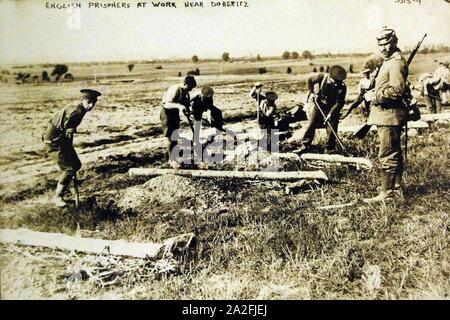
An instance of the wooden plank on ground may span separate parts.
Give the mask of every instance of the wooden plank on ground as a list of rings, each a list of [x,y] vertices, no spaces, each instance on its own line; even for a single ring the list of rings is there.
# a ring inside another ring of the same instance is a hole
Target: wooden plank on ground
[[[428,114],[421,114],[421,120],[425,121],[430,122],[438,120],[450,120],[450,112],[445,112],[447,113]]]
[[[164,244],[156,243],[139,243],[129,242],[122,240],[105,240],[101,239],[76,237],[58,233],[51,233],[34,231],[26,229],[0,229],[0,242],[5,243],[20,244],[22,245],[44,247],[54,249],[74,251],[88,253],[92,254],[124,256],[138,258],[148,258],[155,259],[159,257],[167,251],[167,247],[173,246],[172,239],[167,240]]]
[[[305,153],[300,155],[301,160],[309,161],[321,161],[337,163],[346,163],[353,164],[369,169],[373,169],[373,164],[369,159],[358,157],[346,157],[341,155],[321,154]]]
[[[313,179],[317,179],[328,180],[328,178],[324,172],[320,170],[312,171],[295,171],[283,172],[261,171],[226,171],[204,170],[192,170],[170,169],[144,168],[132,168],[128,171],[130,176],[145,176],[150,177],[171,174],[196,178],[229,178],[246,179],[279,180],[290,180]]]
[[[425,122],[427,121],[420,120],[416,121],[412,121],[408,122],[408,128],[412,129],[416,129],[429,128],[429,125]],[[359,129],[361,128],[362,124],[361,125],[345,126],[339,126],[338,129],[339,132],[355,132]],[[375,131],[377,130],[377,126],[372,126],[369,131]],[[321,130],[326,130],[324,129],[318,129]]]

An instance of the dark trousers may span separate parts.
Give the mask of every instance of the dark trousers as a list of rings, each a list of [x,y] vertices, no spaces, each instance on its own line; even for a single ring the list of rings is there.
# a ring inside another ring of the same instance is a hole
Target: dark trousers
[[[276,129],[275,124],[275,120],[274,116],[267,116],[260,114],[260,116],[258,120],[258,123],[260,128],[263,132],[263,136],[260,142],[260,144],[263,148],[265,150],[269,152],[271,152],[272,147],[272,143],[274,143],[277,141],[272,141],[272,130]]]
[[[400,184],[403,171],[403,158],[401,146],[401,136],[402,126],[378,126],[378,134],[380,142],[380,147],[378,157],[381,164],[383,175],[381,190],[384,191],[394,190],[396,184]]]
[[[76,172],[80,170],[82,166],[81,162],[71,142],[67,141],[64,141],[58,146],[46,144],[47,150],[59,167],[62,172],[58,180],[59,183],[66,186],[70,184],[70,182],[73,178],[75,176]]]
[[[424,97],[426,108],[429,113],[438,113],[442,112],[442,104],[440,100],[439,92],[437,92],[433,94],[437,96],[436,97],[432,97],[428,95],[424,95]]]
[[[324,119],[321,113],[315,105],[310,112],[308,122],[301,142],[302,146],[308,147],[312,144],[315,134],[315,130],[324,126]],[[328,124],[325,124],[327,135],[327,139],[325,147],[328,150],[334,150],[335,148],[336,138]],[[339,116],[339,112],[335,112],[331,116],[329,122],[335,133],[337,134],[338,130]],[[320,107],[326,116],[330,111],[330,107],[321,105]]]
[[[167,150],[167,154],[168,160],[170,160],[172,151],[178,143],[178,131],[177,131],[180,127],[180,117],[178,109],[167,109],[162,107],[160,111],[160,119],[162,126],[163,134],[167,139],[166,146]]]

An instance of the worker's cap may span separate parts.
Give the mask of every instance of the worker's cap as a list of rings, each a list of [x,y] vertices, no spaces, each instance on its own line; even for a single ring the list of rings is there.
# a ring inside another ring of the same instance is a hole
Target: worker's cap
[[[364,74],[370,73],[372,70],[370,68],[366,68],[362,70],[361,73]]]
[[[265,93],[265,96],[267,100],[269,100],[274,101],[278,99],[278,95],[274,92],[273,91],[269,91]]]
[[[184,83],[192,87],[196,87],[197,84],[195,78],[192,76],[186,76],[184,80]]]
[[[329,71],[331,78],[335,79],[333,80],[343,81],[346,79],[347,75],[347,73],[345,69],[341,66],[337,65],[332,65],[334,66],[331,66]]]
[[[206,86],[201,89],[201,93],[203,97],[209,98],[213,97],[214,93],[214,90],[210,87]]]
[[[397,38],[395,31],[393,29],[385,28],[378,34],[378,36],[376,37],[378,45],[384,45],[390,43],[395,40],[396,42]]]
[[[84,89],[80,90],[81,94],[82,92],[83,98],[94,99],[94,98],[97,99],[100,95],[101,97],[101,93],[95,90],[89,89]]]

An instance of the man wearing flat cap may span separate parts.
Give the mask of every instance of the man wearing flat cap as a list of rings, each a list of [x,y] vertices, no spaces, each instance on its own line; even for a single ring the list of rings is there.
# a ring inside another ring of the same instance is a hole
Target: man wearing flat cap
[[[195,121],[201,122],[204,113],[209,111],[209,115],[207,115],[207,119],[211,126],[215,128],[220,131],[224,131],[223,126],[223,118],[221,110],[215,106],[213,101],[214,91],[211,87],[206,86],[202,88],[201,93],[199,93],[191,99],[191,104],[193,116]]]
[[[89,89],[83,89],[80,91],[82,94],[81,101],[75,104],[68,105],[56,113],[50,120],[48,124],[47,129],[43,136],[46,149],[55,160],[62,172],[59,178],[55,194],[52,201],[56,206],[63,207],[67,205],[67,203],[62,196],[64,192],[81,167],[81,163],[73,146],[73,136],[77,128],[82,121],[85,114],[93,109],[101,93],[97,91]]]
[[[278,95],[272,91],[268,91],[263,94],[261,92],[263,85],[259,82],[250,90],[249,96],[256,100],[257,104],[257,119],[259,127],[263,131],[264,135],[263,139],[267,139],[268,144],[266,149],[269,151],[271,150],[272,142],[271,136],[272,138],[271,130],[276,129],[275,121],[276,113],[276,105],[275,101],[278,99]]]
[[[189,92],[196,87],[196,82],[194,76],[186,76],[182,84],[175,84],[168,88],[162,99],[163,105],[160,112],[160,118],[164,135],[167,139],[167,155],[169,163],[173,168],[178,167],[176,160],[176,155],[172,155],[172,151],[178,143],[178,130],[180,127],[180,110],[185,113],[189,111],[190,101],[190,96]]]
[[[210,87],[206,86],[201,89],[202,90],[191,99],[191,103],[192,113],[195,121],[194,124],[194,144],[200,145],[200,136],[201,132],[202,120],[205,120],[210,126],[215,128],[221,132],[225,131],[223,128],[223,120],[222,111],[214,105],[213,97],[214,95],[214,90]],[[204,117],[205,112],[206,116]]]
[[[401,144],[401,131],[407,120],[407,108],[403,102],[403,99],[407,92],[407,88],[408,66],[406,61],[400,53],[400,49],[397,47],[398,39],[394,30],[385,28],[380,33],[377,38],[378,45],[383,56],[384,60],[375,82],[375,88],[365,94],[365,99],[371,102],[371,111],[368,120],[368,125],[376,125],[380,142],[380,147],[378,157],[382,167],[381,190],[380,194],[373,198],[363,199],[367,203],[375,203],[391,201],[401,197],[401,182],[403,171],[403,158]]]
[[[306,152],[310,147],[314,138],[316,128],[322,127],[326,125],[327,135],[327,141],[325,147],[325,153],[331,153],[335,151],[336,138],[329,126],[325,123],[328,121],[337,135],[338,129],[338,125],[341,111],[345,103],[347,88],[344,82],[346,78],[347,74],[344,68],[338,65],[332,65],[329,73],[322,73],[309,77],[307,83],[309,91],[307,100],[308,116],[308,120],[301,143],[301,148],[295,152],[301,153]],[[327,118],[325,119],[312,99],[316,99],[315,100]]]

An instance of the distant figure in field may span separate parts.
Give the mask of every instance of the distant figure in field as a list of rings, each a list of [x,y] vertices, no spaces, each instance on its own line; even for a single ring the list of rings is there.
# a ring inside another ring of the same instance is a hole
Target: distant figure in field
[[[358,95],[354,102],[350,105],[350,107],[346,113],[342,118],[344,119],[356,108],[362,103],[364,102],[363,107],[363,113],[366,118],[367,118],[370,112],[370,102],[364,100],[364,95],[370,88],[373,79],[372,78],[374,75],[372,71],[368,68],[367,68],[362,71],[364,78],[361,79],[358,86]]]
[[[421,86],[421,92],[424,97],[427,110],[430,113],[438,113],[442,112],[441,92],[444,87],[444,82],[442,78],[434,76],[430,73],[424,73],[419,79]]]
[[[80,91],[82,94],[81,101],[67,106],[62,109],[51,118],[48,124],[46,132],[43,135],[43,140],[47,151],[54,159],[62,172],[59,178],[55,193],[52,202],[59,207],[63,207],[68,204],[63,198],[63,194],[76,174],[81,168],[81,163],[73,146],[73,137],[76,130],[82,121],[85,114],[93,109],[101,93],[97,91],[89,89],[84,89]]]
[[[197,86],[194,76],[186,76],[182,84],[175,84],[168,88],[162,99],[163,105],[160,111],[160,118],[164,135],[167,140],[167,159],[171,167],[175,168],[180,167],[176,161],[176,155],[172,155],[172,151],[178,143],[178,130],[180,127],[180,116],[179,112],[182,111],[186,114],[189,110],[190,102],[190,96],[189,92]]]
[[[447,105],[448,101],[447,97],[450,90],[450,84],[449,80],[450,76],[449,62],[440,62],[438,68],[435,70],[434,75],[435,77],[439,77],[443,80],[442,90],[440,91],[441,95],[441,101],[442,105]]]

